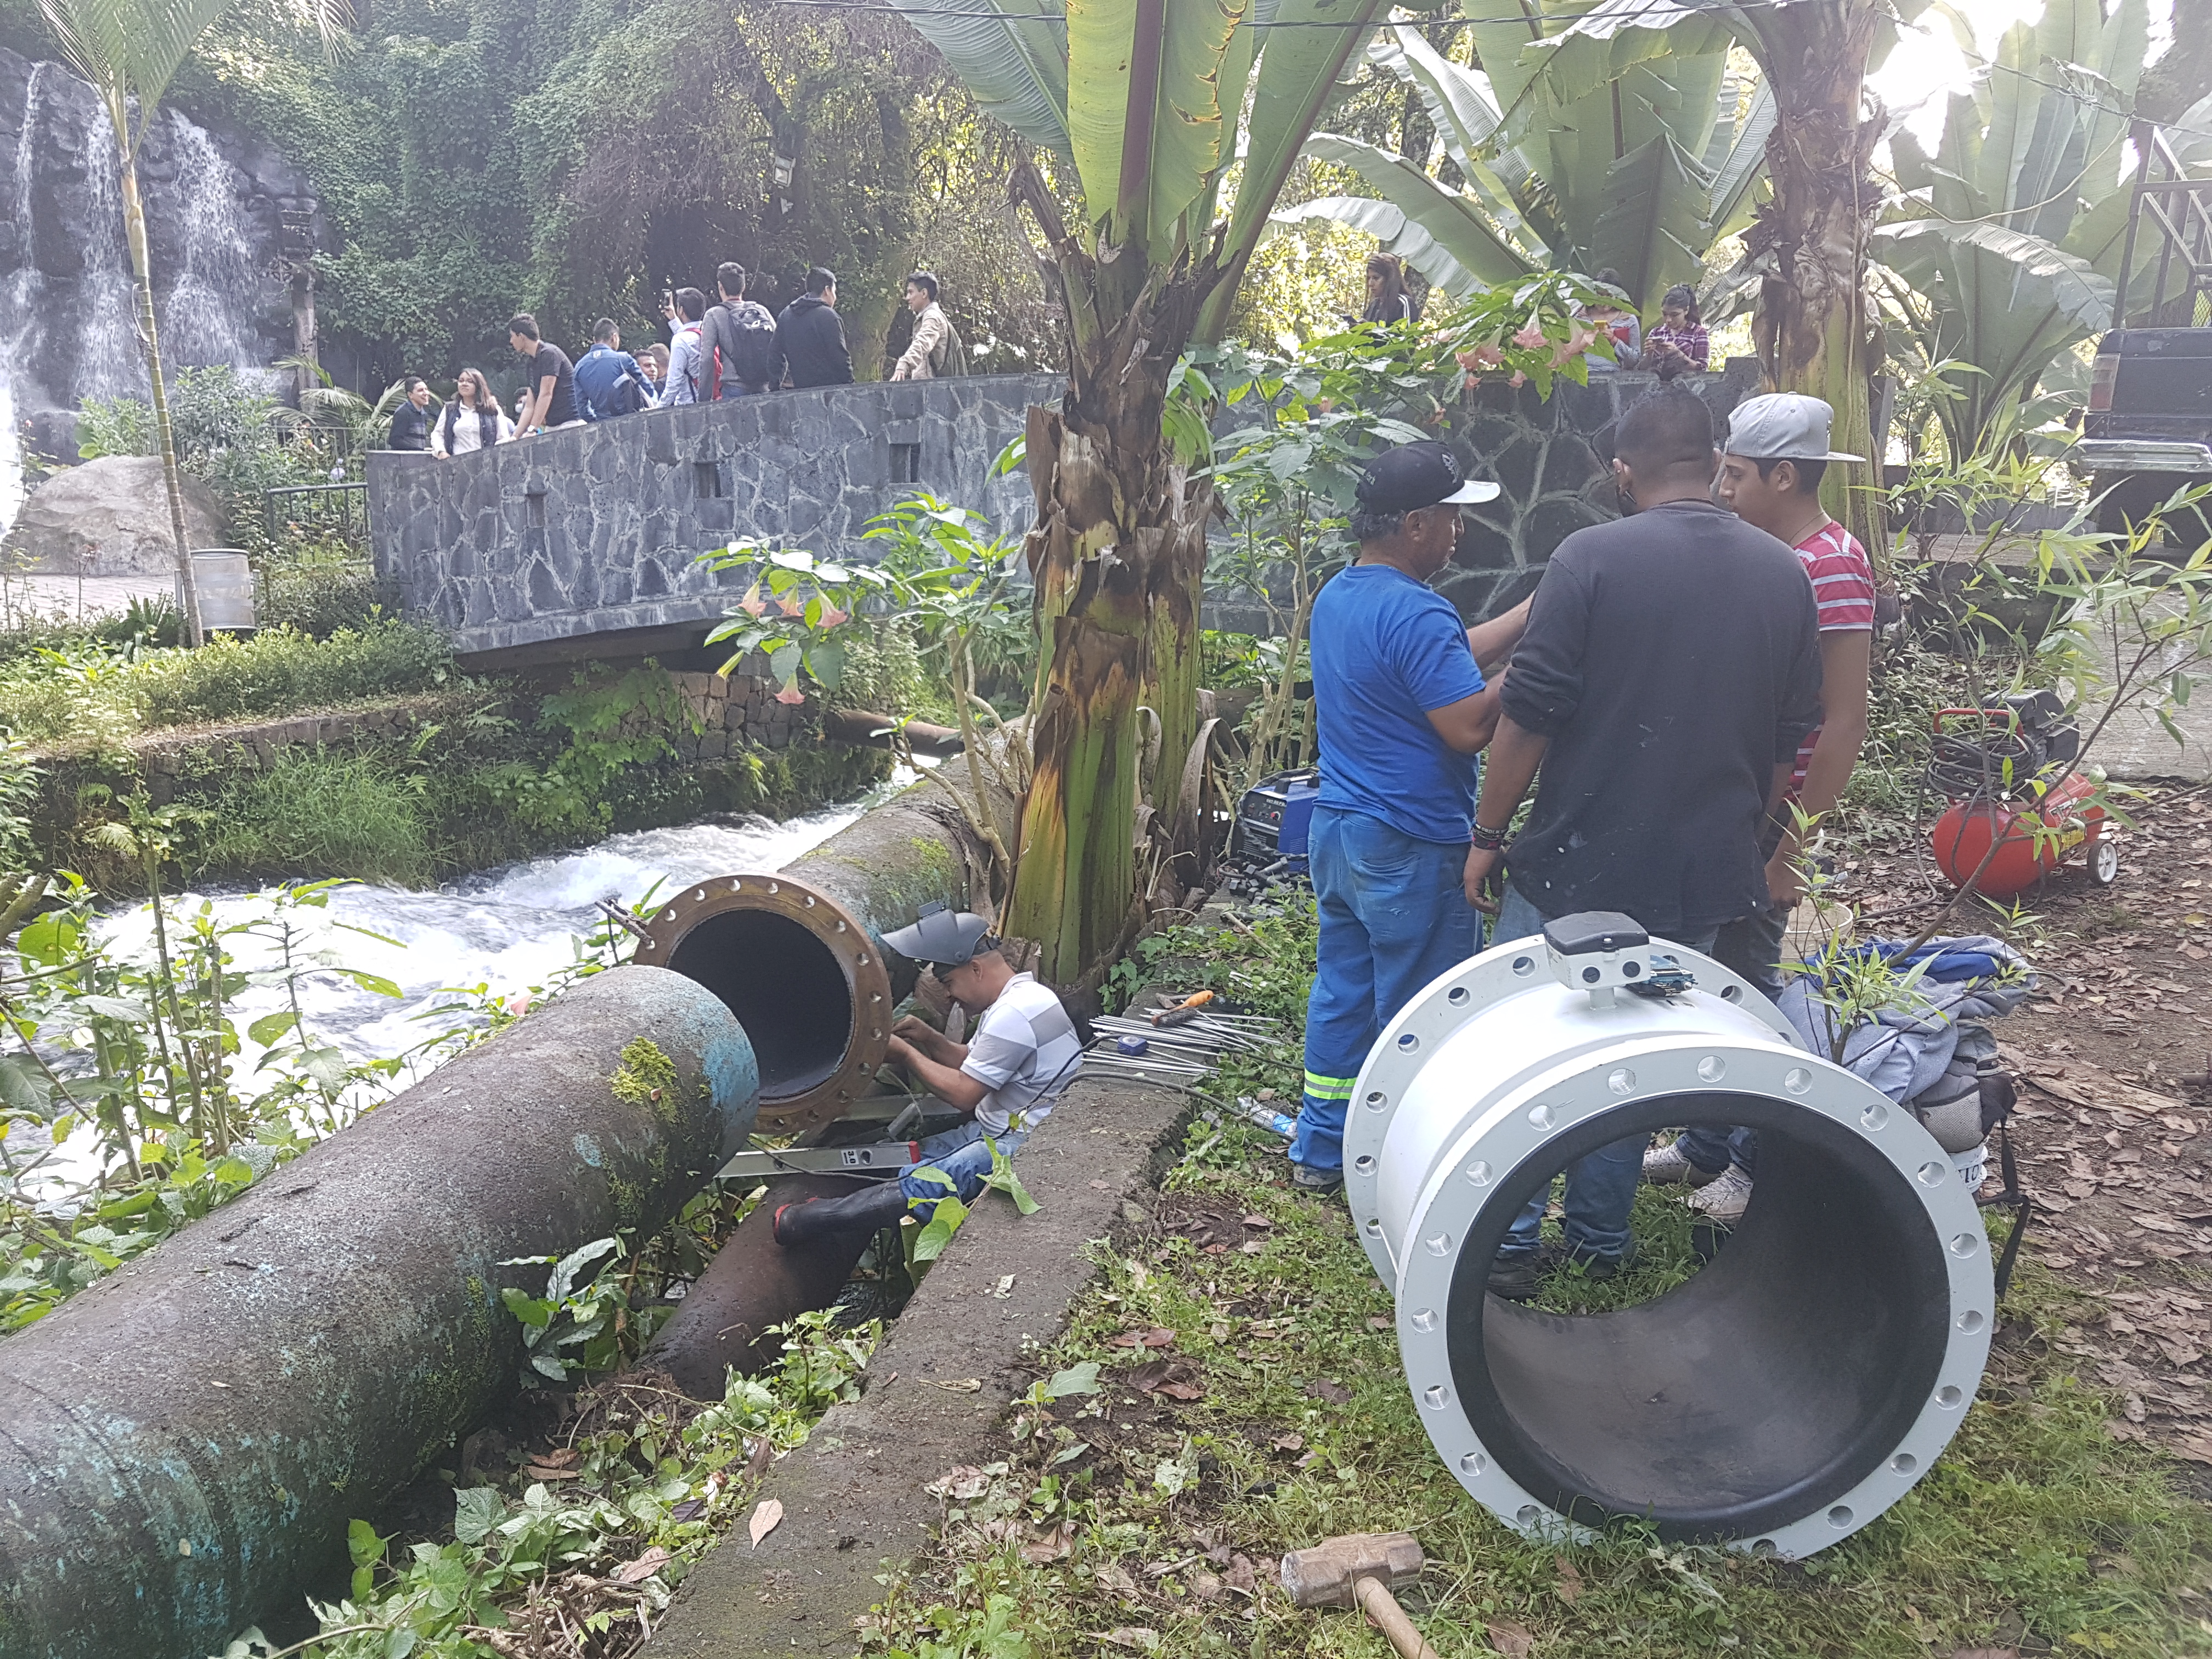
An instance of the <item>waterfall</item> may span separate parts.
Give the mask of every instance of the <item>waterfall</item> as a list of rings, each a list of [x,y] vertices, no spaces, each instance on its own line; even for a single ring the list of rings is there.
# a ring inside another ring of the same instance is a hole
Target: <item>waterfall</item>
[[[82,398],[144,394],[147,387],[111,125],[91,88],[58,64],[29,63],[0,49],[0,135],[17,109],[6,191],[9,222],[0,229],[0,290],[8,308],[0,319],[0,533],[12,523],[21,500],[21,422],[74,408]],[[285,275],[273,267],[280,208],[306,201],[305,184],[291,175],[269,184],[235,161],[216,136],[174,109],[161,111],[139,155],[165,368],[224,365],[254,374],[291,348]]]

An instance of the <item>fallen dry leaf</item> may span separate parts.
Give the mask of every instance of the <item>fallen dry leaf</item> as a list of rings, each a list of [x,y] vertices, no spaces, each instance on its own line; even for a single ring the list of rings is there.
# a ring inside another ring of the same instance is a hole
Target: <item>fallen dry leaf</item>
[[[763,1435],[756,1439],[752,1444],[746,1468],[746,1474],[757,1480],[765,1472],[774,1456],[774,1443],[768,1436]]]
[[[580,1471],[545,1467],[533,1462],[524,1466],[523,1473],[526,1479],[538,1482],[555,1482],[577,1480],[580,1478]]]
[[[924,1488],[927,1493],[959,1501],[967,1501],[981,1497],[988,1489],[989,1477],[977,1466],[957,1466]]]
[[[1299,1451],[1304,1449],[1304,1442],[1301,1433],[1291,1431],[1276,1437],[1271,1443],[1272,1447],[1276,1449],[1289,1452]]]
[[[1558,1577],[1556,1591],[1562,1601],[1571,1607],[1577,1601],[1583,1587],[1580,1574],[1571,1562],[1563,1556],[1555,1556],[1555,1569]]]
[[[1272,1229],[1272,1220],[1265,1215],[1255,1213],[1248,1213],[1241,1218],[1242,1224],[1248,1228],[1264,1231]]]
[[[974,1378],[948,1380],[926,1379],[933,1386],[947,1391],[972,1393],[981,1391],[981,1380]]]
[[[1120,1626],[1105,1634],[1102,1639],[1115,1645],[1146,1652],[1155,1652],[1160,1644],[1158,1632],[1146,1626]]]
[[[1534,1639],[1532,1633],[1524,1627],[1512,1621],[1500,1621],[1486,1625],[1486,1632],[1491,1645],[1507,1659],[1526,1659],[1532,1650]]]
[[[1263,1252],[1266,1247],[1262,1240],[1255,1239],[1247,1241],[1239,1246],[1240,1253],[1255,1255]]]
[[[669,1512],[669,1520],[677,1522],[690,1521],[703,1514],[708,1506],[706,1499],[702,1497],[684,1500],[673,1506]]]
[[[1042,1565],[1064,1559],[1072,1553],[1073,1528],[1071,1524],[1063,1522],[1040,1538],[1024,1546],[1020,1553],[1023,1559],[1030,1565]]]
[[[1256,1577],[1253,1563],[1242,1553],[1232,1553],[1226,1570],[1222,1576],[1223,1583],[1232,1592],[1249,1598],[1257,1594]]]
[[[1110,1563],[1097,1569],[1095,1575],[1097,1582],[1103,1587],[1121,1595],[1133,1597],[1139,1594],[1139,1587],[1133,1575],[1117,1563]]]
[[[752,1545],[756,1547],[781,1523],[785,1511],[780,1499],[768,1498],[761,1502],[756,1508],[749,1522],[749,1533]]]
[[[580,1454],[574,1447],[562,1447],[534,1455],[532,1461],[544,1467],[557,1469],[575,1468],[581,1461]]]
[[[1223,1592],[1223,1581],[1216,1575],[1201,1568],[1193,1574],[1190,1583],[1190,1592],[1194,1598],[1200,1601],[1211,1601],[1218,1599]]]
[[[672,1559],[670,1551],[657,1546],[646,1551],[639,1558],[618,1566],[613,1576],[614,1582],[622,1584],[635,1583],[651,1577]]]
[[[1119,1347],[1142,1347],[1147,1349],[1164,1348],[1175,1343],[1178,1334],[1170,1328],[1157,1327],[1143,1331],[1124,1331],[1109,1339],[1109,1346]]]
[[[1185,1402],[1194,1401],[1204,1397],[1204,1387],[1195,1382],[1185,1380],[1175,1380],[1163,1383],[1153,1392],[1164,1396]]]
[[[1950,1659],[2019,1659],[2018,1650],[2012,1648],[1984,1648],[1966,1649],[1961,1648],[1954,1650]]]
[[[1339,1405],[1349,1404],[1353,1397],[1351,1390],[1337,1382],[1327,1379],[1316,1379],[1307,1383],[1304,1392],[1307,1396],[1329,1404]]]
[[[1369,1316],[1365,1322],[1369,1329],[1379,1332],[1384,1332],[1394,1328],[1394,1321],[1390,1316],[1383,1315]]]

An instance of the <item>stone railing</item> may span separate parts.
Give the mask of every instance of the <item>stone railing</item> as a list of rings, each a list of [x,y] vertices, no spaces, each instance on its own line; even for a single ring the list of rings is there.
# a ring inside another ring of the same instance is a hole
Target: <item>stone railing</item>
[[[856,555],[866,522],[917,489],[986,514],[1002,532],[1026,528],[1033,499],[1024,476],[992,479],[991,464],[1024,426],[1027,407],[1061,394],[1060,376],[1036,374],[862,385],[769,394],[717,404],[665,409],[530,438],[453,459],[380,451],[370,456],[368,472],[373,545],[380,576],[395,583],[407,613],[444,628],[463,654],[592,635],[660,630],[719,617],[731,608],[738,576],[696,569],[695,557],[748,534],[825,555]]]

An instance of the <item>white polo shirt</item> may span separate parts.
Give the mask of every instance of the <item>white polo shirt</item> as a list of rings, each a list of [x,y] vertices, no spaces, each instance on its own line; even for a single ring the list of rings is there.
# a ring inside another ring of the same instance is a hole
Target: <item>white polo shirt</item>
[[[975,1121],[989,1134],[1032,1130],[1048,1115],[1059,1094],[1080,1073],[1082,1045],[1073,1022],[1055,994],[1029,973],[1014,975],[996,1000],[981,1015],[960,1070],[989,1091],[975,1109]]]

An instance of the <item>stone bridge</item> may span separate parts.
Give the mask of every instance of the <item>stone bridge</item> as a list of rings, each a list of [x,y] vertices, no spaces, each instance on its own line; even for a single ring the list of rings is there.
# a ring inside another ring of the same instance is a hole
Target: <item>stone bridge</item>
[[[695,557],[745,534],[831,556],[866,556],[859,536],[867,521],[917,488],[986,514],[1003,534],[1027,528],[1033,501],[1025,477],[990,477],[994,459],[1024,428],[1027,407],[1061,395],[1060,375],[1036,374],[854,385],[658,410],[531,438],[454,459],[380,451],[368,459],[371,532],[379,574],[395,584],[407,614],[443,627],[463,656],[527,649],[534,654],[632,654],[698,644],[706,623],[730,611],[742,576],[695,569]],[[1656,385],[1650,374],[1595,374],[1587,388],[1561,380],[1549,400],[1495,383],[1468,392],[1449,413],[1446,429],[1475,474],[1503,483],[1502,499],[1479,508],[1439,587],[1471,620],[1519,601],[1564,536],[1618,511],[1608,467],[1612,428],[1623,410]],[[1735,403],[1759,386],[1756,360],[1734,358],[1722,373],[1682,377],[1723,423]],[[1254,607],[1231,603],[1212,620],[1232,628],[1265,625]]]
[[[407,614],[442,627],[464,656],[587,638],[610,655],[698,642],[703,623],[731,611],[741,575],[696,569],[695,558],[747,534],[826,556],[856,554],[866,522],[917,489],[987,514],[1002,532],[1026,529],[1034,508],[1025,474],[991,480],[993,461],[1024,426],[1027,407],[1060,396],[1063,377],[1036,374],[860,385],[772,393],[729,402],[669,408],[540,435],[455,459],[383,451],[370,454],[367,478],[377,573],[395,585]]]

